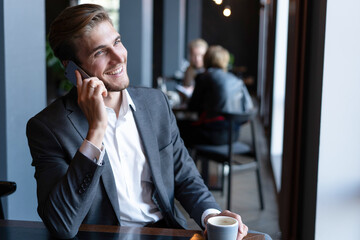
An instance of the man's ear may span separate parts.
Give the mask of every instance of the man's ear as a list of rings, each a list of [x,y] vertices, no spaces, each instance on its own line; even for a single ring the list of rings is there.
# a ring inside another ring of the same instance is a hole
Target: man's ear
[[[63,66],[66,68],[67,64],[68,66],[69,60],[64,60],[62,61],[61,61]]]

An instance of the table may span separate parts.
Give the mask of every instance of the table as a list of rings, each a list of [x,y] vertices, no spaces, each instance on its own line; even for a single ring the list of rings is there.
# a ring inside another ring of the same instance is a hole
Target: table
[[[91,240],[93,239],[110,240],[205,240],[202,231],[194,230],[173,229],[138,227],[124,227],[116,226],[94,225],[87,225],[83,224],[80,228],[79,232],[75,239],[83,240],[81,239]],[[47,240],[51,240],[52,238],[42,222],[7,220],[0,220],[0,240],[19,240],[26,239]],[[250,234],[244,239],[251,240],[263,240],[265,236],[258,234]]]

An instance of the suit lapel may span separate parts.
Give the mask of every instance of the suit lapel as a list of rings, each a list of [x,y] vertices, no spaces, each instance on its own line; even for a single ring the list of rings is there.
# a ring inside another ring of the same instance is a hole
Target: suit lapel
[[[77,103],[77,95],[76,88],[73,88],[66,99],[66,107],[69,111],[68,118],[71,122],[76,130],[81,136],[83,140],[85,139],[87,134],[88,128],[88,124],[87,120],[79,107]],[[105,154],[103,159],[104,167],[103,174],[102,172],[101,178],[103,182],[106,191],[112,205],[117,218],[120,224],[120,209],[118,201],[116,187],[112,170],[107,154]]]
[[[117,195],[116,186],[115,184],[113,172],[108,158],[107,154],[105,154],[104,159],[104,170],[101,176],[102,179],[104,184],[104,187],[106,191],[110,201],[112,205],[117,218],[120,224],[120,208]]]
[[[151,119],[145,107],[135,103],[136,111],[133,111],[134,118],[141,138],[145,153],[150,165],[152,173],[153,179],[154,177],[155,182],[160,183],[161,177],[157,178],[158,174],[153,170],[160,169],[159,157],[157,140],[152,130],[151,123]]]

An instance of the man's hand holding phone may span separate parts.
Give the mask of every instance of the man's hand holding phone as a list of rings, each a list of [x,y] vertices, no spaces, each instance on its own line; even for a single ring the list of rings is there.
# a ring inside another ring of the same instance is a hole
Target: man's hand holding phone
[[[89,127],[88,134],[86,138],[89,141],[100,149],[102,144],[103,139],[107,125],[107,114],[104,101],[104,97],[107,97],[108,92],[103,83],[103,82],[96,77],[83,78],[79,70],[75,70],[77,90],[78,94],[78,103],[80,107],[85,115],[88,121]]]

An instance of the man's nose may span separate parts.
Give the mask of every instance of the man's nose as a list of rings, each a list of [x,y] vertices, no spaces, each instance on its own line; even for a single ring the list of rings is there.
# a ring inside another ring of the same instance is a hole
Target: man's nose
[[[112,49],[111,56],[111,60],[113,61],[122,62],[120,63],[125,62],[125,55],[126,55],[123,51],[115,49]]]

